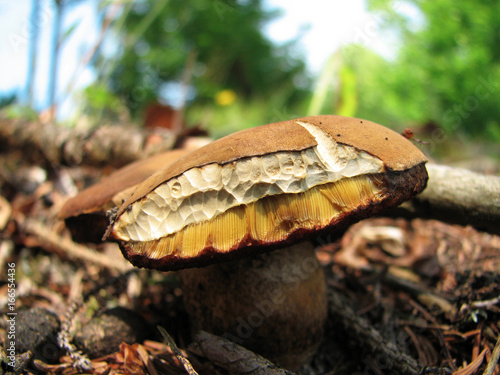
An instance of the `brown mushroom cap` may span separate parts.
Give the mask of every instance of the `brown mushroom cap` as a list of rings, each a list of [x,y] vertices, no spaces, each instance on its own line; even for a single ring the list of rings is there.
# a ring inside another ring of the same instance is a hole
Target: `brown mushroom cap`
[[[228,258],[234,255],[286,246],[322,230],[339,228],[407,200],[422,190],[426,184],[425,156],[411,142],[392,130],[366,120],[325,115],[280,122],[242,131],[220,139],[188,155],[147,179],[119,209],[113,224],[108,229],[109,237],[118,241],[125,256],[136,266],[168,270],[202,265],[214,258]]]
[[[98,183],[91,186],[83,190],[75,196],[67,200],[65,204],[59,212],[59,217],[65,219],[69,217],[91,212],[99,211],[108,209],[106,205],[110,203],[113,197],[121,192],[142,182],[158,170],[185,155],[189,152],[185,150],[173,150],[136,161],[121,168],[115,171]]]
[[[136,192],[121,206],[118,215],[126,209],[129,205],[142,198],[152,190],[169,179],[181,174],[189,169],[213,163],[224,164],[247,157],[276,153],[282,151],[299,151],[318,145],[315,137],[307,130],[298,124],[298,120],[315,125],[323,130],[339,143],[348,145],[376,156],[381,159],[389,170],[402,171],[423,162],[427,161],[423,153],[407,139],[392,130],[373,122],[359,119],[332,115],[306,117],[287,121],[270,124],[243,130],[214,141],[192,153],[189,158],[185,158],[154,175],[138,188]]]
[[[65,221],[77,241],[100,241],[110,221],[105,216],[106,211],[121,204],[133,191],[137,185],[145,180],[155,172],[190,152],[188,150],[180,149],[166,152],[137,161],[117,170],[97,183],[83,190],[75,196],[67,200],[59,213],[59,217]]]

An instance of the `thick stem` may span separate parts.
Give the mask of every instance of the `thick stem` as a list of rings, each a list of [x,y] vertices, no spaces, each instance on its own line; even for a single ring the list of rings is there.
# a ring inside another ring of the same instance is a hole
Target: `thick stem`
[[[304,243],[291,247],[234,261],[214,265],[198,269],[190,269],[179,272],[183,282],[183,291],[186,308],[191,318],[194,332],[202,329],[227,338],[258,353],[288,369],[295,370],[305,364],[312,356],[320,343],[327,314],[326,288],[323,271],[315,256],[312,244]]]

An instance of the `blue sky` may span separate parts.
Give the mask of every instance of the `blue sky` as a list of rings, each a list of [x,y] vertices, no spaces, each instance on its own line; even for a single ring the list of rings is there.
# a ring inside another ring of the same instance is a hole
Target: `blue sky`
[[[265,31],[273,41],[281,44],[301,34],[299,45],[300,52],[304,54],[309,70],[318,74],[330,55],[343,45],[353,41],[360,43],[389,56],[396,46],[386,38],[381,38],[378,29],[378,20],[367,13],[364,0],[339,1],[309,0],[267,0],[264,5],[268,9],[281,9],[282,15],[267,26]],[[77,27],[63,45],[59,66],[59,77],[56,96],[61,112],[69,113],[75,104],[75,99],[67,90],[69,82],[74,82],[76,91],[92,82],[94,75],[90,69],[77,69],[84,54],[89,51],[98,38],[98,25],[94,14],[99,0],[82,0],[69,7],[64,15],[63,32],[76,22]],[[0,0],[0,57],[2,64],[0,71],[0,96],[15,92],[22,97],[25,93],[25,87],[28,63],[28,47],[31,0]],[[52,6],[54,0],[40,0],[41,7],[40,36],[38,49],[35,94],[37,110],[47,106],[47,88],[49,69],[50,43],[54,13]]]
[[[22,99],[25,94],[25,89],[28,65],[28,46],[30,22],[31,0],[18,0],[14,2],[7,0],[0,0],[0,57],[3,62],[0,72],[0,91],[2,95],[15,91]],[[97,1],[93,0],[85,0],[71,7],[65,15],[62,30],[66,29],[78,21],[78,26],[68,40],[62,45],[59,68],[59,81],[57,87],[57,99],[65,105],[66,90],[67,86],[77,72],[78,63],[81,58],[91,47],[98,36],[98,30],[94,11]],[[47,94],[52,26],[54,15],[52,4],[53,0],[40,0],[40,28],[41,32],[39,37],[35,85],[35,104],[38,109],[42,109],[47,106]],[[76,87],[83,87],[93,81],[94,75],[90,69],[85,69],[78,74]]]

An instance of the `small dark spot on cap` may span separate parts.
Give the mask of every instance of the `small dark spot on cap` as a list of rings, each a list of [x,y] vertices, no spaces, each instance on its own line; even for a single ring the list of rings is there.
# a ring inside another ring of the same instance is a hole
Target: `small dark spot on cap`
[[[363,123],[363,121],[360,121],[360,123]]]
[[[385,140],[388,140],[387,136],[386,138],[385,136]]]
[[[342,134],[337,134],[337,137],[340,137],[341,135]]]
[[[319,123],[322,124],[321,120]]]

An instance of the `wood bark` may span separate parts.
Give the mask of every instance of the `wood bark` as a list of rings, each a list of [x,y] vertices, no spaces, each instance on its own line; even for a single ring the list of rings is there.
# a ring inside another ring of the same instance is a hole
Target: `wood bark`
[[[294,375],[295,373],[281,368],[263,357],[260,356],[245,348],[240,346],[225,338],[214,335],[204,331],[199,331],[196,336],[195,341],[190,347],[191,351],[206,358],[211,362],[228,371],[232,374],[265,375]]]
[[[500,235],[500,177],[476,173],[469,170],[434,164],[428,164],[429,181],[425,190],[415,198],[392,212],[396,215],[436,219],[454,224],[465,225],[471,225],[477,229]]]
[[[15,149],[23,151],[23,156],[27,159],[39,163],[47,161],[54,165],[72,165],[109,166],[119,167],[141,158],[171,149],[176,141],[176,136],[170,131],[166,129],[143,129],[135,126],[113,125],[100,127],[95,129],[77,130],[60,126],[19,119],[9,119],[0,117],[0,149]]]

